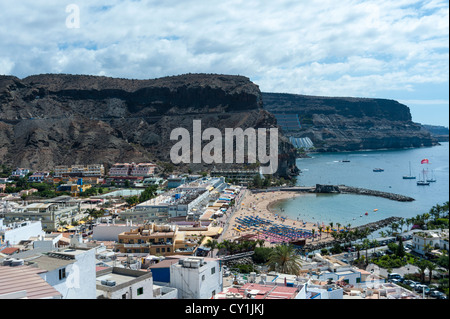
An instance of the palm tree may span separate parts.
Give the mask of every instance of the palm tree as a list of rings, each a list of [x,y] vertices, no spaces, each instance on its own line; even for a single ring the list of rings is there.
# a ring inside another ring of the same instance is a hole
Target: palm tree
[[[265,243],[264,239],[257,239],[256,242],[260,247],[263,247],[264,245],[264,241]]]
[[[315,229],[312,229],[312,241],[314,241]]]
[[[318,227],[319,232],[319,236],[322,237],[322,231],[323,227],[321,226]]]
[[[376,248],[378,245],[378,241],[374,239],[374,240],[371,241],[371,245],[373,246],[373,253],[375,253]]]
[[[214,249],[216,249],[218,245],[218,244],[217,240],[213,240],[209,239],[205,244],[205,247],[210,248],[211,256],[212,258],[214,254],[213,255]]]
[[[370,246],[370,240],[366,238],[365,240],[364,238],[362,245],[363,247],[366,251],[366,265],[368,262],[368,249]]]
[[[425,270],[427,269],[428,265],[427,261],[423,259],[420,259],[415,262],[415,267],[416,265],[419,269],[419,270],[421,281],[422,284],[425,280]]]
[[[326,227],[327,234],[327,238],[328,238],[330,229],[330,227],[328,224]]]
[[[336,223],[337,229],[338,232],[341,225],[340,223]]]
[[[298,275],[301,267],[300,258],[296,253],[294,246],[290,245],[278,245],[274,247],[272,252],[266,265],[269,266],[269,270],[278,272],[288,274]]]
[[[387,236],[386,232],[382,231],[379,232],[381,233],[379,233],[382,238],[383,236],[383,238]]]
[[[405,223],[405,221],[403,217],[402,219],[400,219],[398,223],[400,227],[400,232],[403,232],[403,226]]]
[[[360,257],[360,250],[362,249],[362,245],[358,244],[357,245],[356,243],[355,248],[357,252],[357,258],[359,261]]]
[[[429,260],[427,264],[427,268],[429,271],[429,282],[431,285],[432,277],[432,273],[437,267],[438,266],[434,263],[430,261]]]

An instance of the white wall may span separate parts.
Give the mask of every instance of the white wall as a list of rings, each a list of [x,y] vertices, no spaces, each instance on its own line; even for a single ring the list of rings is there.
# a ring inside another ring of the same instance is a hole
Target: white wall
[[[183,299],[210,299],[214,290],[216,294],[223,290],[223,272],[219,268],[219,264],[218,260],[210,261],[198,268],[188,268],[178,264],[172,265],[170,269],[170,286],[178,289],[178,298]],[[212,269],[215,267],[214,274],[212,274]]]
[[[17,224],[27,223],[27,225],[18,227],[17,228],[5,231],[5,241],[9,241],[9,245],[14,245],[18,244],[22,240],[27,240],[31,237],[40,235],[42,236],[46,233],[42,230],[42,226],[41,221],[36,221],[34,222],[20,222]]]
[[[152,276],[148,278],[143,280],[125,287],[116,291],[111,292],[108,297],[111,299],[122,299],[122,295],[124,294],[128,295],[126,299],[153,299],[153,281]],[[140,288],[143,288],[142,294],[140,295],[137,294],[137,290]]]
[[[91,249],[79,254],[75,255],[74,263],[42,274],[40,274],[43,279],[62,294],[62,299],[96,299],[96,277],[95,266],[96,262],[95,257],[95,249]],[[59,280],[59,269],[66,268],[66,278]]]
[[[136,227],[129,226],[123,225],[113,225],[109,224],[109,226],[107,225],[98,225],[93,228],[93,232],[92,237],[93,240],[106,241],[117,241],[118,239],[118,235],[123,232],[128,232],[133,229],[138,228]]]

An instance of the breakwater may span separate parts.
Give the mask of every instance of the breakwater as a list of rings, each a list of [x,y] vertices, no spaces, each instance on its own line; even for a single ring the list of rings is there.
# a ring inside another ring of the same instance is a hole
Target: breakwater
[[[338,187],[341,193],[347,193],[365,195],[381,197],[386,198],[392,200],[403,202],[410,202],[415,200],[414,198],[398,194],[392,193],[373,190],[362,188],[353,187],[349,186],[341,185]]]
[[[303,186],[281,187],[274,187],[263,189],[251,189],[251,193],[256,193],[270,192],[281,191],[300,192],[313,193],[331,193],[354,194],[381,197],[386,198],[392,200],[403,202],[410,202],[416,200],[411,197],[393,193],[361,188],[343,185],[330,185],[316,184],[316,186]]]
[[[353,231],[357,229],[360,230],[364,230],[368,229],[370,233],[382,228],[389,226],[389,225],[402,219],[401,217],[393,217],[393,216],[378,221],[355,227],[354,227],[349,230]],[[332,247],[335,243],[342,244],[349,241],[339,240],[335,240],[326,242],[322,242],[314,243],[314,242],[306,244],[303,248],[304,250],[311,251],[319,250],[325,248]]]

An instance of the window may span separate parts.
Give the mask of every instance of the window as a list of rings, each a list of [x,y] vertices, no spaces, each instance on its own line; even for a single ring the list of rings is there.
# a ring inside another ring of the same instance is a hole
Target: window
[[[123,294],[122,297],[122,299],[127,299],[126,296],[126,294]]]
[[[137,289],[137,294],[138,296],[143,294],[143,287],[141,287]]]
[[[205,275],[202,275],[202,281],[206,280],[205,279]]]
[[[59,279],[61,280],[65,278],[66,278],[66,269],[64,268],[60,269],[59,270]]]
[[[211,268],[211,274],[212,276],[215,272],[215,267]]]
[[[360,283],[361,282],[361,278],[356,278],[356,283]]]

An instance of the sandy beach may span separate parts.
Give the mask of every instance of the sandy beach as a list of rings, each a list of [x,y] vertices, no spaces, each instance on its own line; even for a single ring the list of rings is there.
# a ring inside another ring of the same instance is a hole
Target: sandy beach
[[[300,219],[296,220],[285,218],[274,213],[270,209],[277,201],[284,200],[288,200],[302,195],[301,193],[284,191],[257,193],[254,194],[248,191],[242,200],[241,205],[229,219],[229,225],[222,237],[223,240],[233,240],[245,235],[258,233],[254,230],[238,231],[234,229],[236,227],[241,224],[237,221],[237,218],[252,217],[257,217],[267,219],[271,221],[273,225],[287,226],[309,230],[315,229],[315,234],[319,233],[317,225]],[[333,238],[330,234],[322,233],[322,235],[314,238],[314,243],[327,241],[331,241]],[[265,240],[264,246],[269,247],[277,244],[271,244],[269,240]],[[307,239],[306,243],[311,243],[313,239]]]

